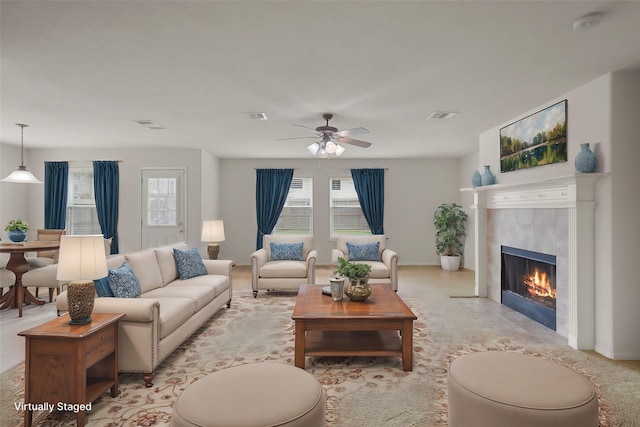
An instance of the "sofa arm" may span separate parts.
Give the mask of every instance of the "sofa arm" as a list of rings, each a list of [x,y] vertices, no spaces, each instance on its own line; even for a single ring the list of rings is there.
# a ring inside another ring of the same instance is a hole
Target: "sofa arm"
[[[93,312],[102,313],[125,313],[123,320],[135,322],[150,322],[158,319],[159,307],[159,301],[152,298],[136,298],[96,297],[94,301],[94,307]],[[65,312],[68,310],[67,301],[67,290],[56,297],[56,307],[59,312]]]
[[[306,260],[307,273],[308,281],[309,284],[314,284],[315,282],[315,266],[317,258],[317,251],[315,250],[311,250],[308,254]]]
[[[251,259],[252,273],[252,289],[254,292],[254,298],[257,292],[258,288],[259,271],[261,267],[268,261],[268,254],[265,248],[261,248],[252,253],[250,259]]]
[[[215,275],[222,275],[230,277],[232,273],[232,269],[235,264],[232,260],[215,260],[203,259],[203,262],[207,270],[208,274]]]
[[[339,249],[332,249],[332,263],[334,264],[338,264],[339,262],[339,258],[343,258],[347,259],[344,253]]]
[[[394,291],[398,291],[398,286],[397,267],[398,257],[397,253],[389,249],[385,249],[382,254],[382,262],[386,265],[390,272],[390,279],[392,287]]]

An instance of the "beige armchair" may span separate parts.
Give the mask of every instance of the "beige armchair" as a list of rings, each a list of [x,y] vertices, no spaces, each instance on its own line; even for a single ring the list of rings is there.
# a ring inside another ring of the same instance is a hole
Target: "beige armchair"
[[[372,235],[370,236],[338,236],[336,240],[336,249],[333,249],[332,256],[332,262],[337,263],[339,257],[349,259],[349,252],[347,243],[358,245],[374,243],[379,242],[379,248],[377,260],[373,260],[357,261],[351,260],[352,262],[369,264],[372,268],[369,283],[372,284],[390,284],[395,292],[398,288],[397,264],[398,258],[397,253],[385,247],[386,239],[385,235]]]
[[[313,249],[314,245],[314,236],[306,235],[263,235],[263,248],[256,251],[251,255],[252,275],[252,288],[254,297],[256,298],[259,290],[298,290],[301,284],[313,284],[315,280],[315,266],[317,255],[317,251]],[[272,253],[271,243],[277,244],[287,244],[302,243],[301,260],[283,259],[282,254],[281,248],[276,248],[276,252]]]

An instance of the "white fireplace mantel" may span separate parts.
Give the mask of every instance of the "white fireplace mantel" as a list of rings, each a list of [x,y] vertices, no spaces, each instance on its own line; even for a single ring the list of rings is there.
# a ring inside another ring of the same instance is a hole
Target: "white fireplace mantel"
[[[459,191],[474,192],[474,204],[470,207],[474,209],[475,237],[475,292],[478,297],[487,297],[488,280],[487,209],[555,209],[566,208],[568,213],[569,283],[569,321],[568,344],[574,348],[584,350],[593,349],[595,345],[595,209],[596,205],[595,188],[597,181],[609,173],[588,173],[544,178],[527,182],[499,184],[470,188],[463,188]]]

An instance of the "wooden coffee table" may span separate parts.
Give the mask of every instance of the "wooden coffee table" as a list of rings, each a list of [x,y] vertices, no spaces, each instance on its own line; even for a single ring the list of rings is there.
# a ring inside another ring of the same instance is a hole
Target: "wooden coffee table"
[[[292,318],[295,322],[295,366],[305,369],[305,356],[390,356],[401,357],[404,371],[412,371],[413,333],[413,322],[417,317],[393,290],[390,285],[371,285],[372,294],[365,302],[351,301],[345,296],[342,301],[333,302],[331,296],[322,294],[322,285],[302,285],[299,290]]]

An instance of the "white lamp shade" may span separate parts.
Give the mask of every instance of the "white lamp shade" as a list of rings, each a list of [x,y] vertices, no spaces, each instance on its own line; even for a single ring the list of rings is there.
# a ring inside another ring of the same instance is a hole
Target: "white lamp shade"
[[[57,279],[62,280],[77,281],[98,279],[107,276],[107,268],[104,241],[103,235],[61,235],[57,273]]]
[[[7,178],[2,179],[2,182],[23,183],[27,183],[42,184],[42,182],[37,179],[25,166],[19,166],[19,167],[6,177]]]
[[[338,144],[337,143],[336,153],[336,157],[338,157],[342,155],[344,153],[345,149],[345,148]]]
[[[225,240],[224,227],[223,220],[205,220],[202,227],[201,242],[219,242]]]

